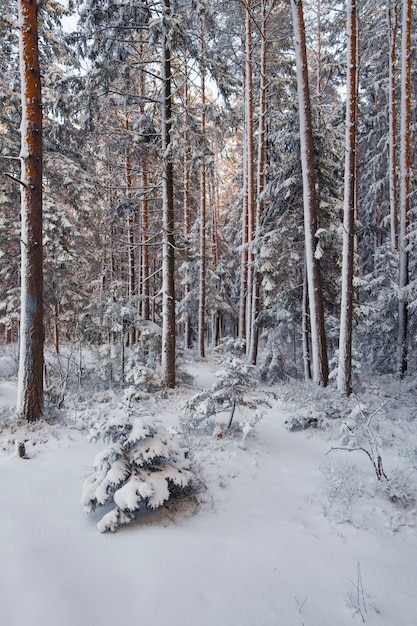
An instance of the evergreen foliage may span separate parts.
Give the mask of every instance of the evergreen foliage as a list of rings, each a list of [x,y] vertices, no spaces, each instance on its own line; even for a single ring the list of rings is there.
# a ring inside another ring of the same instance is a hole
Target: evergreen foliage
[[[210,389],[201,391],[188,400],[184,408],[184,413],[180,421],[183,430],[193,430],[207,425],[211,418],[225,413],[228,414],[226,423],[222,425],[218,422],[215,431],[216,436],[221,436],[231,429],[236,410],[241,411],[248,410],[256,413],[256,422],[261,416],[259,406],[270,406],[263,392],[258,389],[258,383],[256,377],[257,370],[254,366],[250,365],[236,355],[235,351],[241,351],[243,346],[242,341],[224,340],[221,348],[225,351],[219,362],[220,367],[216,372],[216,380]]]
[[[300,139],[291,13],[289,2],[267,2],[266,49],[266,111],[261,107],[261,4],[176,0],[166,15],[161,2],[70,0],[67,8],[55,0],[39,3],[39,37],[43,94],[44,163],[44,300],[46,341],[60,351],[63,342],[93,345],[102,356],[100,372],[107,386],[138,383],[142,393],[153,376],[161,376],[161,329],[163,320],[162,241],[168,233],[176,261],[169,272],[175,285],[176,340],[190,350],[195,342],[199,316],[201,169],[204,161],[206,175],[205,304],[204,340],[210,350],[226,335],[237,336],[242,297],[251,300],[238,276],[245,251],[259,283],[259,308],[245,311],[248,343],[255,330],[260,335],[258,361],[262,378],[268,384],[305,375],[306,347],[311,350],[310,312],[304,309],[305,253]],[[411,171],[407,233],[408,284],[399,288],[398,249],[392,238],[393,226],[390,169],[390,141],[394,140],[394,158],[398,183],[399,157],[402,2],[378,3],[373,0],[360,5],[358,135],[353,314],[353,345],[360,372],[394,372],[399,302],[406,304],[409,349],[416,336],[416,175]],[[308,48],[314,167],[317,178],[317,230],[314,234],[314,258],[320,262],[329,361],[337,361],[340,327],[341,263],[346,64],[346,38],[340,9],[328,0],[305,4],[305,26]],[[5,0],[0,5],[0,279],[0,333],[6,342],[17,340],[19,332],[19,142],[20,116],[16,2]],[[246,196],[247,103],[244,96],[245,26],[249,5],[252,27],[254,171],[263,162],[263,180],[255,183],[256,210],[261,207],[252,239],[242,245]],[[162,150],[162,86],[161,57],[164,33],[167,37],[172,77],[172,112],[169,149]],[[167,158],[173,169],[173,227],[168,229],[162,223],[162,179]],[[413,32],[411,52],[412,102],[415,98],[416,40]],[[416,106],[411,109],[411,164],[415,161]],[[63,30],[64,19],[72,11],[76,31]],[[261,136],[260,118],[265,120],[263,161],[258,153]],[[416,369],[415,351],[408,349],[409,372]],[[389,63],[394,61],[394,90],[390,95]],[[396,106],[393,138],[391,128],[392,95]],[[225,369],[238,371],[241,363],[231,361]],[[204,108],[201,99],[203,70],[206,88]],[[388,7],[396,18],[390,25]],[[218,400],[212,418],[224,402]],[[393,197],[398,201],[398,184]]]
[[[186,488],[193,481],[189,463],[174,437],[170,434],[150,416],[122,415],[109,420],[96,428],[91,435],[91,441],[101,440],[109,445],[96,455],[94,462],[94,471],[86,480],[83,487],[81,502],[86,512],[91,513],[101,506],[109,504],[114,507],[104,515],[97,525],[99,532],[114,531],[121,525],[131,523],[140,509],[147,507],[153,510],[163,505],[176,490]]]

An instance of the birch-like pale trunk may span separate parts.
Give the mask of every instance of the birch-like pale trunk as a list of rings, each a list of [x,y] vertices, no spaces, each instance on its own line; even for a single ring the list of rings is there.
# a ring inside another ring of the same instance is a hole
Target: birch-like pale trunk
[[[305,33],[303,7],[301,0],[291,0],[295,46],[299,108],[301,157],[303,184],[306,271],[308,284],[311,333],[311,349],[314,381],[323,386],[328,385],[328,364],[320,265],[315,255],[316,243],[318,201],[317,196],[313,144],[312,122]]]
[[[397,42],[398,18],[398,12],[396,0],[388,0],[387,5],[387,12],[389,32],[389,45],[390,49],[389,62],[389,188],[391,245],[393,250],[398,250],[398,204],[397,181],[397,108],[395,91],[397,66],[396,58]]]
[[[353,320],[353,290],[355,234],[354,232],[356,196],[357,111],[357,17],[356,0],[347,0],[347,78],[346,101],[346,128],[345,153],[344,198],[343,246],[342,261],[342,277],[341,314],[339,344],[339,358],[337,384],[338,390],[350,396],[352,390],[352,342]]]
[[[303,291],[302,314],[302,342],[303,354],[304,376],[306,381],[312,379],[311,364],[310,347],[309,336],[310,338],[309,325],[308,296],[308,285],[307,280],[306,267],[304,267],[303,278]]]
[[[243,199],[242,222],[242,248],[241,255],[240,278],[239,314],[238,327],[238,334],[240,339],[246,339],[246,308],[248,276],[248,239],[249,233],[248,210],[247,177],[247,152],[245,147],[246,129],[246,111],[245,113],[244,127],[243,134],[243,142],[244,146],[243,153]]]
[[[165,385],[171,388],[175,386],[176,374],[175,368],[176,364],[175,354],[176,342],[175,291],[174,270],[175,272],[174,210],[173,165],[172,161],[170,132],[172,124],[171,54],[166,23],[163,34],[162,55],[162,113],[161,126],[163,161],[162,190],[163,231],[162,288],[162,375]],[[171,17],[171,11],[170,0],[164,0],[164,12],[166,20]]]
[[[400,177],[399,222],[399,283],[400,295],[398,315],[397,357],[399,373],[401,377],[406,373],[408,361],[408,316],[406,300],[401,292],[408,284],[408,262],[407,239],[410,185],[410,157],[411,151],[410,138],[411,116],[411,33],[412,11],[412,0],[403,0],[402,7],[402,30],[401,65],[401,99],[400,122]]]
[[[42,417],[44,405],[43,382],[44,357],[43,294],[42,197],[42,103],[38,43],[37,14],[37,2],[30,0],[18,0],[19,22],[19,43],[22,115],[21,124],[21,305],[17,413],[29,422],[37,421]]]
[[[320,122],[322,98],[322,34],[321,6],[321,0],[317,0],[317,75],[316,79],[317,99],[317,108]]]
[[[260,63],[260,82],[259,105],[258,146],[257,177],[257,185],[256,208],[255,223],[256,231],[259,229],[263,206],[262,196],[265,184],[265,148],[266,118],[267,104],[266,100],[267,88],[267,0],[261,0],[261,15],[260,30],[261,40]],[[260,310],[260,276],[253,267],[253,286],[251,316],[251,327],[249,357],[248,358],[249,363],[255,365],[257,361],[259,337],[259,330],[256,323]]]
[[[218,170],[215,156],[214,168],[211,170],[210,183],[211,196],[210,205],[212,208],[212,251],[214,270],[217,271],[219,264],[219,211],[220,201],[218,180],[215,174]],[[214,346],[218,346],[221,340],[222,324],[222,315],[221,311],[216,311],[213,316],[212,325],[212,333]],[[218,281],[217,287],[220,291],[220,281]],[[217,155],[219,150],[214,150]]]
[[[251,344],[252,326],[252,301],[253,295],[252,291],[254,282],[254,270],[253,272],[254,260],[252,246],[255,233],[256,212],[255,195],[254,130],[253,74],[253,47],[252,24],[252,13],[253,9],[252,0],[246,0],[245,39],[245,87],[244,94],[246,125],[245,147],[246,155],[247,204],[248,236],[247,277],[246,300],[246,352],[249,353]]]

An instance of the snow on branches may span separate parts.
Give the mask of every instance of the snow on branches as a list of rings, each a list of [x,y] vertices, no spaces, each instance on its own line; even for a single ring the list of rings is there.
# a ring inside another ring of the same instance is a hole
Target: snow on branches
[[[263,416],[259,410],[260,405],[271,406],[262,393],[257,389],[256,368],[244,361],[230,351],[222,355],[219,368],[216,373],[216,378],[210,390],[202,390],[189,399],[185,405],[184,414],[180,422],[182,430],[194,430],[213,417],[222,413],[227,413],[227,420],[225,429],[218,423],[215,429],[215,434],[220,437],[231,428],[236,409],[245,408],[255,412],[255,415],[242,425],[244,431],[252,427]]]
[[[165,428],[156,424],[154,418],[147,416],[134,417],[124,415],[110,420],[101,425],[91,436],[92,440],[102,439],[108,446],[96,455],[94,462],[94,471],[86,480],[83,486],[81,502],[86,512],[91,514],[97,507],[111,503],[115,505],[97,524],[99,532],[114,531],[121,525],[130,523],[135,517],[136,511],[146,506],[152,509],[156,509],[169,499],[174,489],[187,487],[193,481],[189,462],[179,448],[174,436],[169,434]]]

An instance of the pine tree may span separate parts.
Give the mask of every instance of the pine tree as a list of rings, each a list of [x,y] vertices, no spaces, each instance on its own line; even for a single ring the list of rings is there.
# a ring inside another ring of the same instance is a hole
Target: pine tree
[[[218,422],[215,428],[215,435],[220,436],[230,431],[236,411],[244,412],[246,408],[255,413],[255,421],[259,420],[261,416],[259,412],[259,406],[270,406],[263,393],[258,390],[257,371],[255,367],[244,362],[238,355],[242,353],[244,342],[240,339],[225,339],[219,348],[222,353],[219,364],[220,366],[216,373],[216,379],[210,390],[204,390],[196,394],[187,401],[180,423],[184,430],[192,430],[206,426],[211,417],[218,417],[226,412],[226,423],[222,425]]]
[[[17,412],[29,422],[38,421],[43,413],[43,349],[44,339],[43,316],[43,258],[42,225],[42,109],[41,82],[38,46],[37,11],[37,3],[29,0],[19,0],[18,7],[19,11],[20,56],[22,117],[21,128],[21,204],[22,222],[21,245],[21,300],[20,343]]]
[[[347,58],[348,78],[346,94],[346,145],[345,178],[343,238],[342,287],[341,308],[341,316],[339,346],[338,389],[348,395],[352,393],[352,344],[353,322],[353,286],[354,264],[354,230],[357,183],[356,159],[357,149],[357,74],[358,70],[357,49],[357,23],[356,0],[347,0],[347,27],[348,39]]]
[[[303,6],[301,0],[291,0],[296,56],[301,148],[301,158],[303,177],[304,210],[305,230],[305,250],[311,325],[313,377],[317,383],[324,386],[328,385],[328,364],[320,265],[316,252],[316,234],[318,229],[317,216],[317,207],[316,174],[314,162],[313,137],[309,85]]]
[[[400,213],[399,248],[400,253],[399,272],[399,282],[400,296],[398,314],[398,338],[397,342],[398,364],[398,369],[400,376],[404,375],[407,369],[408,353],[408,314],[406,298],[404,293],[409,281],[409,262],[406,237],[409,223],[410,193],[411,147],[410,129],[411,119],[411,43],[412,21],[412,0],[402,0],[402,38],[401,61],[401,106],[400,117],[401,121],[400,136],[400,201],[399,205]]]
[[[192,480],[190,464],[174,438],[150,416],[121,415],[113,418],[99,426],[91,433],[91,440],[102,440],[109,445],[97,454],[94,461],[94,471],[86,480],[83,487],[81,502],[86,512],[91,513],[101,506],[109,503],[114,504],[114,508],[104,515],[97,525],[99,532],[114,531],[121,525],[130,523],[134,520],[136,512],[145,507],[155,509],[163,505],[175,490],[182,489],[188,486]]]
[[[162,124],[161,128],[163,159],[162,191],[163,215],[163,250],[162,271],[163,277],[162,294],[163,298],[162,307],[162,369],[164,382],[169,387],[174,387],[176,378],[175,363],[176,329],[175,306],[175,284],[174,273],[175,269],[174,216],[173,160],[171,149],[172,105],[172,91],[171,50],[169,40],[169,20],[171,16],[171,9],[170,0],[164,0],[164,18],[161,68],[162,72]]]

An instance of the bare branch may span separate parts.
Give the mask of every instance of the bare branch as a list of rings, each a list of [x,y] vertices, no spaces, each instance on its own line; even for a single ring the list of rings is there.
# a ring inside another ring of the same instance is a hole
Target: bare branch
[[[5,175],[6,176],[12,180],[18,183],[27,188],[28,186],[27,184],[22,181],[11,174],[6,172]]]

